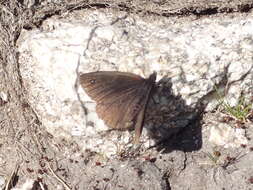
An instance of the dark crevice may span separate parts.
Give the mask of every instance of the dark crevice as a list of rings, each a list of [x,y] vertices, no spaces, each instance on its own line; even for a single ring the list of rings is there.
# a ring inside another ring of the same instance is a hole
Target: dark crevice
[[[242,12],[248,12],[253,8],[253,4],[244,4],[246,5],[242,5],[238,6],[239,11]]]
[[[168,12],[162,12],[160,13],[152,11],[146,10],[146,13],[151,15],[158,16],[170,17],[173,16],[186,16],[190,15],[205,16],[212,15],[220,13],[225,13],[242,12],[249,12],[253,7],[253,2],[252,4],[238,5],[239,6],[235,8],[227,7],[222,7],[224,8],[219,7],[205,8],[206,9],[199,7],[192,7],[179,9],[178,12]],[[145,13],[143,10],[135,10],[132,8],[122,4],[118,4],[120,5],[116,5],[121,9],[119,10],[124,11],[136,13]]]
[[[69,12],[76,10],[90,9],[91,8],[102,9],[110,7],[110,5],[109,4],[99,3],[87,4],[89,3],[83,3],[81,4],[68,4],[65,6],[60,7],[56,7],[58,6],[50,8],[48,11],[42,11],[46,13],[45,14],[40,16],[41,15],[37,15],[36,17],[36,11],[34,10],[41,10],[46,6],[41,6],[41,5],[32,8],[34,13],[32,14],[34,15],[36,20],[31,21],[31,20],[27,22],[24,26],[24,29],[30,30],[34,28],[35,27],[39,27],[42,25],[43,21],[47,19],[57,15],[59,16],[63,13],[68,11]],[[32,19],[32,16],[31,17]]]
[[[164,13],[160,14],[154,13],[155,14],[167,17],[174,16],[185,16],[189,15],[204,16],[214,15],[220,13],[230,13],[241,12],[243,13],[251,11],[252,7],[253,9],[253,4],[250,5],[248,4],[236,8],[226,7],[221,8],[217,7],[212,8],[208,8],[200,10],[198,7],[185,8],[181,9],[178,13]]]
[[[217,7],[213,8],[209,8],[199,11],[196,9],[192,11],[192,14],[199,16],[209,15],[213,15],[219,13],[219,11]]]
[[[253,8],[253,3],[251,4],[239,5],[238,6],[234,8],[228,7],[222,7],[224,8],[218,7],[205,8],[197,7],[191,7],[179,9],[177,12],[173,12],[169,10],[165,10],[168,12],[162,11],[164,12],[157,12],[149,10],[145,10],[135,9],[131,7],[124,3],[119,4],[115,3],[116,4],[102,3],[90,3],[84,2],[86,3],[72,4],[68,4],[64,6],[54,7],[49,8],[48,12],[44,11],[44,15],[37,15],[36,17],[36,11],[34,11],[35,19],[36,20],[31,21],[31,20],[27,22],[24,26],[25,29],[30,30],[35,27],[37,27],[41,26],[42,22],[47,19],[53,16],[57,15],[61,15],[61,13],[68,11],[72,11],[79,10],[95,8],[96,9],[101,9],[110,8],[117,9],[120,11],[124,11],[130,13],[159,16],[167,17],[180,16],[186,16],[190,15],[203,16],[214,15],[219,13],[248,12]],[[44,6],[38,5],[40,6],[35,6],[31,9],[38,10],[42,10]]]
[[[165,182],[166,185],[161,189],[165,190],[171,190],[171,186],[169,181],[169,177],[170,177],[168,172],[167,172],[163,174],[162,178]]]

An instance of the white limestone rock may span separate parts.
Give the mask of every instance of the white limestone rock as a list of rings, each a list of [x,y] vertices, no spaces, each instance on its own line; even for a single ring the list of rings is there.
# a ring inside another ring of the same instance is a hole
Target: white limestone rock
[[[132,139],[128,131],[122,132],[113,131],[105,139],[103,134],[108,129],[95,113],[95,104],[80,87],[77,80],[77,74],[100,70],[118,70],[136,73],[146,77],[155,70],[158,74],[158,80],[165,76],[172,82],[173,94],[181,97],[185,104],[181,109],[187,107],[194,109],[199,100],[203,98],[207,103],[206,110],[210,110],[218,104],[217,96],[209,96],[209,92],[214,92],[216,87],[222,83],[225,75],[230,85],[225,98],[230,104],[235,105],[242,91],[246,92],[246,99],[252,90],[252,71],[253,45],[252,41],[253,31],[253,17],[235,20],[227,18],[219,22],[213,22],[208,18],[187,23],[182,23],[178,20],[162,19],[158,21],[150,22],[130,16],[113,23],[118,18],[124,17],[123,13],[113,14],[96,10],[82,12],[78,19],[48,19],[40,30],[23,31],[19,40],[20,64],[20,71],[24,85],[29,95],[28,99],[30,104],[36,112],[44,127],[55,136],[63,136],[67,138],[82,138],[79,143],[83,148],[99,152],[107,156],[116,155],[120,148]],[[178,109],[171,109],[177,106],[175,102],[167,105],[163,102],[168,102],[168,98],[158,104],[164,106],[156,111],[163,124],[155,124],[158,130],[169,131],[171,128],[166,128],[170,121],[160,109],[163,109],[172,114]],[[153,139],[147,138],[147,131],[144,129],[141,141],[147,142],[144,147],[154,143]],[[181,122],[185,127],[188,122]],[[145,126],[152,125],[146,121]],[[85,115],[85,109],[89,111]]]

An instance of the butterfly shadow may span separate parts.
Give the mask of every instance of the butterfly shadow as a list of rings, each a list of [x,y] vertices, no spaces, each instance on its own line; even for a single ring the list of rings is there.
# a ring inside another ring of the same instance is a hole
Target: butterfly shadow
[[[179,95],[175,95],[172,90],[172,83],[170,78],[162,78],[157,84],[155,89],[152,93],[147,107],[144,122],[144,126],[147,130],[150,137],[156,141],[155,145],[149,148],[155,148],[163,153],[168,153],[177,150],[188,152],[199,150],[202,146],[202,142],[201,125],[202,117],[205,106],[199,102],[198,102],[194,108],[187,105],[184,99]]]

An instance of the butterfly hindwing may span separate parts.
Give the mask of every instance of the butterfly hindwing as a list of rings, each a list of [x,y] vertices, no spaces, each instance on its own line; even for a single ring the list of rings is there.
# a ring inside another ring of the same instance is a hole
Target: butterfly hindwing
[[[144,98],[145,98],[147,92],[143,91],[142,90],[140,86],[137,88],[126,89],[119,94],[123,94],[125,96],[120,96],[120,98],[116,97],[111,97],[111,101],[106,101],[105,103],[101,103],[97,105],[97,111],[100,116],[101,114],[101,118],[106,118],[103,120],[108,121],[107,124],[113,126],[113,128],[122,129],[131,127],[131,123],[133,124],[135,118],[138,113],[142,108],[144,104],[143,99]],[[112,114],[108,114],[109,111]],[[113,117],[111,120],[109,118]]]

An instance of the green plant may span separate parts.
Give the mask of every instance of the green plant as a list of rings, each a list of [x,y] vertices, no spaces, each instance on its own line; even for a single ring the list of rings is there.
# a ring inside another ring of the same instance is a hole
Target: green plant
[[[239,100],[238,104],[237,105],[233,107],[228,104],[230,103],[228,103],[223,100],[223,104],[222,104],[225,111],[235,118],[241,121],[245,122],[247,118],[251,111],[252,103],[248,103],[246,102],[244,97],[241,97]]]
[[[215,164],[213,165],[217,165],[218,163],[219,158],[220,156],[215,155],[215,151],[213,154],[209,152],[208,152],[206,153],[205,153],[208,158]]]
[[[252,111],[252,107],[253,103],[251,102],[247,102],[244,97],[245,96],[241,96],[237,105],[235,106],[231,106],[228,102],[224,100],[224,96],[221,95],[218,90],[216,86],[215,88],[216,92],[218,96],[218,101],[223,108],[225,112],[234,118],[243,122],[245,122],[247,118],[251,112]]]

